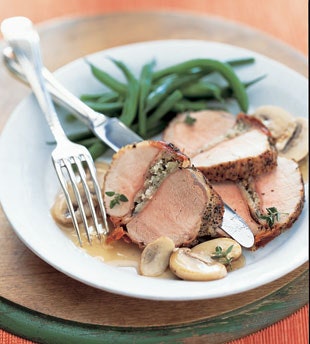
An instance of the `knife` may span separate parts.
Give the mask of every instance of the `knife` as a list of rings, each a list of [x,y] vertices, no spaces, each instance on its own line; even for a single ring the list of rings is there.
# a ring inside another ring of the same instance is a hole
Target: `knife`
[[[123,124],[118,118],[114,117],[110,118],[93,110],[85,104],[78,98],[70,92],[55,78],[53,74],[43,67],[42,72],[48,90],[53,97],[54,101],[70,110],[81,121],[100,139],[116,152],[125,145],[137,142],[144,140],[130,129]],[[235,240],[242,246],[248,248],[252,247],[254,243],[254,235],[243,219],[237,214],[225,203],[225,208],[222,226],[222,230]],[[3,57],[4,63],[8,70],[21,81],[28,85],[27,80],[19,64],[15,58],[12,48],[9,46],[3,49]]]

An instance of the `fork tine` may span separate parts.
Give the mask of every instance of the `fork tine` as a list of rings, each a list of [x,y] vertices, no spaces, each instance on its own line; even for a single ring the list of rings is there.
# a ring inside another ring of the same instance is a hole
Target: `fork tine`
[[[105,235],[109,233],[109,229],[107,221],[107,217],[105,207],[103,201],[101,190],[100,186],[99,186],[94,165],[92,159],[90,159],[88,155],[84,156],[85,160],[87,163],[88,167],[92,180],[94,188],[97,198],[104,223],[103,234]]]
[[[73,205],[67,188],[67,184],[62,172],[62,168],[59,163],[58,163],[53,160],[53,162],[56,172],[58,179],[60,183],[66,199],[67,204],[72,220],[79,242],[80,246],[82,246],[82,241],[78,223],[75,213]]]
[[[76,180],[76,176],[73,170],[71,161],[69,159],[71,158],[66,158],[62,159],[64,165],[68,173],[69,179],[71,183],[76,199],[78,205],[82,220],[87,236],[88,242],[91,243],[91,236],[90,236],[88,223],[83,204],[82,200],[77,184]]]
[[[78,158],[74,156],[74,160],[78,169],[78,173],[79,173],[84,190],[91,212],[92,218],[94,223],[98,238],[100,239],[101,238],[102,230],[99,228],[101,227],[98,221],[98,219],[92,197],[90,189],[86,179],[86,175],[83,167],[81,161],[83,162],[86,161],[86,157],[84,155],[80,155]]]

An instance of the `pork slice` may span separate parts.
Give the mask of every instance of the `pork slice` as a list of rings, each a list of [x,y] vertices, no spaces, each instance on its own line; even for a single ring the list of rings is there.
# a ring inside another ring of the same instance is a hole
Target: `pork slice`
[[[188,245],[195,240],[198,236],[206,234],[207,228],[211,228],[220,226],[222,222],[223,208],[223,204],[221,200],[210,185],[206,181],[200,171],[190,168],[178,169],[166,177],[151,199],[147,203],[142,210],[132,217],[126,226],[128,234],[131,240],[141,246],[144,246],[162,236],[166,236],[172,239],[176,246]],[[210,214],[216,215],[210,219]]]
[[[291,227],[297,219],[302,211],[305,197],[302,175],[296,162],[287,158],[278,157],[277,167],[271,171],[260,175],[254,178],[250,177],[249,179],[240,181],[236,183],[230,182],[212,183],[214,189],[220,195],[224,202],[234,209],[239,216],[244,219],[253,233],[255,238],[255,243],[252,249],[256,249],[264,245],[280,234],[285,230]],[[268,213],[267,209],[274,208],[279,212],[279,218],[274,220],[272,227],[264,218]]]
[[[275,148],[274,143],[266,127],[259,121],[243,114],[239,114],[234,128],[229,131],[223,140],[205,147],[201,149],[201,152],[192,157],[192,164],[202,171],[208,180],[212,182],[218,182],[228,180],[235,181],[271,171],[277,165],[277,152]]]
[[[181,166],[188,166],[190,163],[188,157],[183,154],[175,147],[162,141],[151,141],[143,141],[136,144],[127,145],[114,154],[109,168],[105,176],[103,191],[104,191],[104,201],[107,213],[114,224],[122,223],[126,223],[131,216],[135,205],[135,199],[138,193],[143,190],[146,177],[149,172],[151,166],[164,157],[167,161],[176,161]],[[129,200],[126,202],[121,202],[111,207],[111,200],[115,199],[116,194],[122,194]],[[105,192],[115,192],[114,196],[108,196]]]
[[[202,111],[178,114],[168,125],[163,134],[163,140],[174,144],[182,151],[190,157],[194,155],[200,148],[211,142],[227,132],[228,130],[232,128],[235,122],[235,116],[225,111],[206,110]],[[195,120],[191,125],[186,123],[186,117],[189,116]]]
[[[279,213],[279,218],[274,221],[274,225],[269,227],[265,220],[263,220],[259,215],[259,223],[264,224],[264,228],[255,235],[255,245],[258,247],[264,245],[275,237],[279,235],[285,230],[291,227],[301,213],[304,205],[305,195],[303,179],[298,165],[295,161],[281,157],[278,157],[278,164],[277,168],[268,173],[263,174],[255,178],[253,182],[255,193],[259,198],[260,215],[268,215],[267,214],[267,208],[276,208]],[[252,192],[246,194],[250,199]],[[256,209],[251,209],[252,212],[257,211]],[[255,203],[249,202],[250,205]]]

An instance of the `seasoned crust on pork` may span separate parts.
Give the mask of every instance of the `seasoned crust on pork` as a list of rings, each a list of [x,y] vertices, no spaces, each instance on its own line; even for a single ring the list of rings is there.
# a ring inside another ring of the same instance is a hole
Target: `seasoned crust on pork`
[[[214,237],[218,236],[218,230],[221,226],[224,213],[224,207],[223,201],[217,192],[213,189],[212,185],[208,183],[208,191],[209,201],[205,209],[203,216],[203,220],[200,229],[198,237],[210,236]]]

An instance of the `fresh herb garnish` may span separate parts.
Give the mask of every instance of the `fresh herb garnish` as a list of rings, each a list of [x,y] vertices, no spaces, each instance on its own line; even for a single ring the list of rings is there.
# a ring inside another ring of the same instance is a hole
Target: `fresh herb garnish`
[[[233,247],[233,245],[230,246],[226,249],[228,250],[223,251],[222,247],[218,246],[216,246],[215,251],[211,257],[212,259],[216,259],[217,260],[225,265],[228,265],[231,269],[231,263],[233,259],[233,257],[228,257],[229,253],[232,251]]]
[[[123,194],[116,193],[113,191],[109,191],[105,192],[105,194],[110,197],[114,197],[113,198],[110,202],[110,208],[112,208],[116,205],[121,203],[119,202],[127,202],[128,200],[128,198]]]
[[[191,117],[189,112],[188,114],[187,112],[185,119],[184,118],[184,123],[188,125],[192,125],[196,122],[196,118]]]
[[[267,214],[259,215],[258,217],[266,221],[269,227],[271,227],[274,225],[275,221],[279,221],[280,212],[278,211],[276,207],[269,207],[271,208],[266,208]]]

